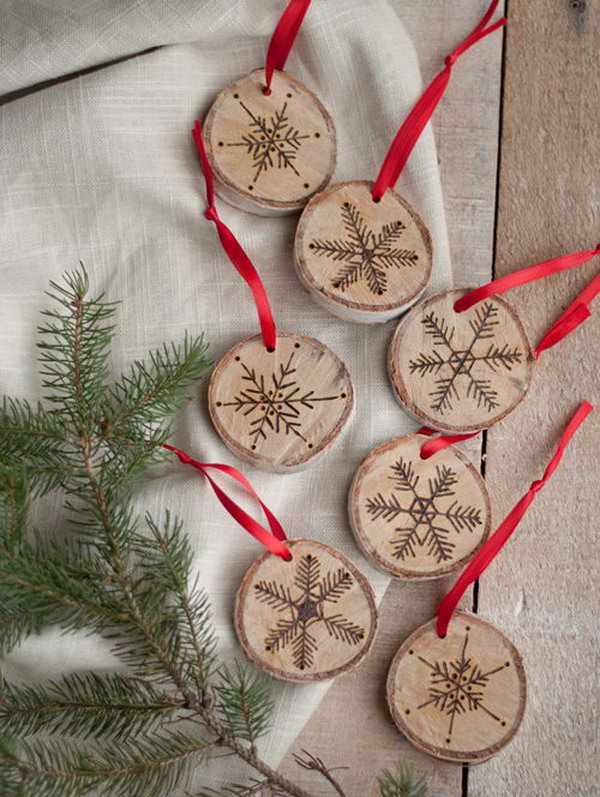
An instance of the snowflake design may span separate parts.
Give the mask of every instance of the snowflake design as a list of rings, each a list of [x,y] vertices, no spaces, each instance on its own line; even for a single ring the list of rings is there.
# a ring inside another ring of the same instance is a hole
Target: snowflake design
[[[415,474],[411,463],[401,458],[390,468],[393,474],[388,477],[394,482],[396,490],[406,495],[399,496],[393,491],[387,499],[380,493],[366,501],[367,513],[376,520],[380,518],[388,522],[400,519],[401,525],[393,530],[398,533],[389,540],[393,556],[403,561],[409,558],[415,558],[418,549],[427,549],[427,554],[434,557],[436,562],[440,563],[451,559],[455,544],[449,537],[452,532],[459,534],[464,530],[472,531],[482,523],[480,510],[470,506],[463,506],[455,500],[443,509],[440,505],[441,499],[450,498],[455,495],[455,489],[458,479],[453,469],[447,466],[437,466],[435,477],[428,479],[427,494],[421,494],[418,488],[421,476]]]
[[[406,225],[400,220],[384,225],[377,234],[366,225],[360,211],[347,201],[340,207],[346,237],[342,239],[324,240],[318,239],[311,242],[308,247],[318,255],[330,258],[335,262],[344,264],[333,277],[331,283],[336,288],[345,291],[351,286],[364,280],[368,288],[374,295],[381,296],[387,291],[387,270],[394,268],[410,267],[418,261],[418,254],[413,250],[395,248],[393,245],[406,229]]]
[[[330,396],[316,396],[314,390],[303,391],[297,379],[293,375],[297,373],[292,363],[296,352],[292,352],[286,364],[279,364],[279,370],[271,372],[269,378],[243,363],[241,365],[243,371],[242,380],[247,386],[239,392],[231,402],[217,402],[218,407],[234,407],[236,412],[240,412],[249,420],[249,435],[254,451],[260,441],[266,440],[269,434],[294,434],[312,448],[312,443],[308,442],[302,431],[302,410],[314,410],[319,402],[330,401],[346,397],[346,393]]]
[[[351,645],[357,645],[365,636],[365,629],[344,617],[341,613],[326,614],[327,604],[334,604],[353,586],[353,577],[342,566],[321,576],[321,566],[317,557],[311,554],[303,554],[299,561],[294,576],[293,589],[272,581],[259,581],[254,588],[257,599],[280,613],[286,613],[286,617],[278,619],[265,638],[265,649],[269,652],[276,652],[291,645],[293,665],[301,671],[313,666],[315,654],[318,650],[318,644],[311,630],[317,625],[323,625],[331,639]]]
[[[309,139],[309,135],[300,133],[298,129],[289,124],[287,113],[287,102],[277,111],[269,117],[254,114],[245,103],[239,100],[240,105],[249,117],[249,132],[240,136],[241,140],[226,144],[230,147],[240,147],[245,148],[247,154],[252,157],[254,169],[252,184],[256,184],[261,174],[274,168],[281,169],[290,169],[299,177],[299,173],[293,163],[304,139]]]
[[[495,373],[503,368],[509,372],[515,364],[521,362],[523,354],[517,347],[510,349],[506,343],[501,348],[492,342],[484,349],[479,342],[495,338],[495,328],[498,324],[498,307],[489,301],[476,309],[475,317],[469,321],[472,333],[471,341],[465,349],[459,349],[453,343],[454,329],[449,330],[447,322],[431,312],[423,317],[422,322],[425,328],[425,334],[433,339],[433,345],[443,350],[443,354],[435,349],[428,353],[421,352],[416,359],[409,362],[410,373],[422,376],[435,375],[435,389],[429,393],[432,400],[430,408],[441,415],[453,409],[453,400],[459,401],[463,399],[459,390],[460,383],[467,384],[464,398],[476,401],[478,408],[484,407],[489,413],[498,407],[498,394],[491,379],[476,376],[473,372],[475,364],[481,363]]]
[[[467,630],[460,657],[453,660],[431,663],[419,655],[418,659],[429,668],[431,680],[428,690],[429,699],[417,707],[419,710],[431,705],[450,718],[446,742],[450,742],[456,718],[469,712],[481,710],[504,727],[507,723],[485,706],[485,690],[491,676],[511,665],[507,662],[486,672],[466,654],[469,638]]]

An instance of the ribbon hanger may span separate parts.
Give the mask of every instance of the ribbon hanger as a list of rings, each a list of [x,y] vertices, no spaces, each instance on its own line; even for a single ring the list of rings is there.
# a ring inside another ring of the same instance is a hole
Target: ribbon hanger
[[[503,17],[486,28],[498,5],[499,0],[493,0],[482,19],[469,35],[445,59],[444,69],[436,76],[418,100],[401,126],[387,153],[373,187],[372,194],[374,202],[379,202],[387,189],[395,185],[412,151],[424,128],[432,116],[450,80],[453,65],[460,56],[476,43],[505,25],[508,20]]]
[[[271,94],[271,84],[274,70],[283,70],[290,51],[298,34],[303,21],[312,0],[290,0],[277,25],[270,41],[267,52],[265,70],[265,85],[262,92],[267,96]]]
[[[444,637],[455,609],[468,587],[481,576],[494,559],[520,523],[539,490],[548,482],[558,466],[566,448],[577,430],[593,409],[592,404],[583,400],[565,428],[558,445],[541,479],[534,481],[527,492],[518,502],[490,537],[479,550],[464,570],[453,587],[442,600],[437,611],[436,626],[438,636]]]

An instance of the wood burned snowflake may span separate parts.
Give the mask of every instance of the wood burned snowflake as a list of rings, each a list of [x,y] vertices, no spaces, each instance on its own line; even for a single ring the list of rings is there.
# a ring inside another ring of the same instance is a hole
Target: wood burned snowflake
[[[264,640],[265,650],[270,653],[275,653],[291,645],[292,664],[299,670],[303,671],[311,668],[319,648],[313,629],[320,624],[331,639],[351,646],[358,645],[365,637],[365,629],[345,617],[341,612],[328,612],[328,606],[337,603],[341,597],[351,589],[354,583],[352,575],[343,567],[328,571],[322,576],[319,558],[312,554],[304,554],[299,559],[294,576],[293,587],[288,587],[273,581],[260,580],[254,587],[254,593],[257,599],[271,608],[277,613],[285,615],[272,624]]]
[[[448,717],[448,725],[446,743],[450,743],[457,718],[473,712],[485,713],[490,719],[505,727],[506,722],[487,707],[485,692],[491,677],[511,665],[508,661],[490,670],[484,672],[476,661],[466,653],[470,636],[467,629],[460,656],[448,661],[430,662],[418,654],[417,658],[430,670],[430,684],[428,690],[428,699],[416,708],[423,709],[431,705],[441,713]]]
[[[399,269],[415,265],[419,257],[414,250],[398,248],[395,244],[407,227],[400,219],[385,225],[377,232],[369,228],[359,210],[347,200],[341,207],[341,214],[344,233],[343,238],[313,240],[308,246],[316,255],[328,258],[341,265],[331,279],[332,286],[344,292],[359,282],[365,283],[369,291],[376,296],[383,296],[388,288],[388,279],[387,272],[391,269]]]
[[[518,347],[500,346],[494,342],[498,324],[498,307],[491,302],[487,302],[477,308],[474,318],[470,320],[471,337],[466,345],[456,345],[453,339],[455,330],[451,329],[444,318],[438,316],[432,311],[424,315],[421,322],[424,328],[425,336],[431,339],[433,348],[429,351],[420,352],[417,357],[409,362],[410,373],[423,378],[434,376],[434,388],[429,394],[431,400],[430,409],[443,415],[445,411],[452,411],[455,402],[474,401],[478,407],[491,412],[499,407],[498,393],[492,376],[500,370],[511,371],[514,365],[522,361],[524,354]],[[479,364],[488,370],[489,378],[481,374]]]
[[[248,436],[250,437],[252,450],[256,450],[261,441],[266,441],[270,435],[293,435],[305,442],[309,449],[314,445],[308,440],[303,431],[303,422],[306,415],[315,409],[319,403],[333,401],[347,398],[345,393],[321,396],[313,389],[303,388],[293,363],[296,353],[292,352],[284,366],[282,363],[268,374],[260,373],[237,358],[242,369],[242,382],[244,386],[231,401],[218,401],[216,407],[232,407],[244,417],[248,419]]]
[[[241,135],[239,140],[232,142],[219,142],[219,146],[236,147],[243,148],[251,159],[254,170],[251,187],[257,182],[261,175],[272,169],[289,170],[300,176],[295,164],[297,154],[304,140],[311,137],[307,134],[301,133],[299,129],[289,123],[287,111],[287,102],[283,103],[282,107],[268,117],[253,112],[242,100],[238,100],[239,104],[249,118],[248,125],[248,132]]]
[[[391,535],[388,543],[394,558],[404,561],[417,556],[417,552],[424,551],[438,563],[451,560],[456,545],[451,536],[467,530],[472,531],[482,524],[481,510],[471,506],[464,506],[454,499],[458,478],[455,471],[449,466],[437,466],[433,477],[429,479],[425,489],[420,486],[421,477],[415,473],[411,462],[400,457],[391,467],[389,477],[396,487],[388,497],[379,492],[375,496],[367,498],[366,511],[374,519],[400,523],[394,529],[395,534]]]

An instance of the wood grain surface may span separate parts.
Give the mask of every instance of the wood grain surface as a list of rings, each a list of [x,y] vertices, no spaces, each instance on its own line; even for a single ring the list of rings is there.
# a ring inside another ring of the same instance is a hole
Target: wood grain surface
[[[372,655],[358,672],[336,682],[294,746],[316,748],[330,765],[351,765],[352,776],[339,776],[351,797],[376,796],[373,780],[378,771],[400,759],[428,778],[431,797],[552,797],[563,794],[598,797],[599,785],[597,603],[597,455],[600,445],[597,420],[593,414],[571,445],[550,486],[539,493],[522,526],[480,581],[476,603],[479,614],[507,634],[522,654],[528,680],[528,705],[520,731],[506,750],[476,768],[435,761],[414,749],[393,727],[383,701],[382,684],[398,644],[431,616],[447,585],[391,583],[381,608],[379,637]],[[503,60],[500,39],[491,38],[461,62],[462,78],[451,84],[434,121],[457,285],[477,285],[490,278],[494,255],[496,277],[564,252],[593,247],[600,238],[598,191],[600,84],[596,62],[600,28],[600,6],[585,0],[508,0],[505,10],[509,17]],[[564,425],[582,397],[598,404],[597,371],[598,312],[570,338],[541,356],[526,400],[487,434],[482,460],[496,518],[501,518],[543,470]],[[488,3],[468,0],[395,0],[395,5],[419,52],[424,80],[432,78],[450,42],[457,42]],[[523,319],[533,344],[599,268],[597,260],[573,271],[516,291],[509,297]],[[315,797],[330,793],[307,774],[302,782]],[[363,721],[359,730],[350,721],[359,710]],[[497,162],[499,121],[502,129],[499,169]],[[283,765],[294,766],[290,756]]]

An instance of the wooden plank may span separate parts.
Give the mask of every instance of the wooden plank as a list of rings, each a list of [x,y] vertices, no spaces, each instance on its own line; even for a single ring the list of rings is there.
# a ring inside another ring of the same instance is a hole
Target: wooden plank
[[[331,766],[350,766],[349,772],[335,773],[351,797],[378,795],[374,782],[378,772],[401,761],[412,766],[416,773],[427,775],[431,794],[458,797],[462,794],[462,767],[435,760],[417,750],[396,730],[385,704],[385,682],[391,659],[403,640],[420,625],[431,618],[449,580],[426,583],[392,582],[382,603],[379,635],[369,659],[354,673],[336,681],[281,765],[315,797],[331,794],[331,788],[319,782],[318,776],[297,769],[291,753],[304,747],[318,754]],[[455,75],[434,119],[456,285],[479,284],[491,278],[501,75],[502,37],[498,33],[473,49],[455,68]],[[394,0],[395,8],[414,41],[420,59],[424,85],[438,72],[445,56],[480,19],[488,0]],[[471,441],[464,449],[473,462],[478,462],[479,442]]]
[[[550,486],[540,492],[526,520],[480,583],[479,613],[509,635],[522,654],[528,678],[529,702],[521,732],[503,754],[469,773],[469,797],[568,794],[589,797],[599,794],[597,605],[600,596],[597,578],[597,454],[600,444],[598,419],[592,415],[571,445]],[[496,264],[498,276],[562,252],[593,247],[600,237],[600,210],[598,190],[600,82],[598,78],[597,53],[600,37],[600,6],[584,0],[548,4],[545,0],[509,1]],[[597,399],[597,344],[600,327],[597,314],[570,338],[541,356],[529,396],[514,413],[488,434],[487,477],[496,511],[506,512],[533,479],[541,475],[564,424],[582,398]],[[510,297],[526,320],[533,343],[598,269],[598,259],[579,269],[515,291]]]

